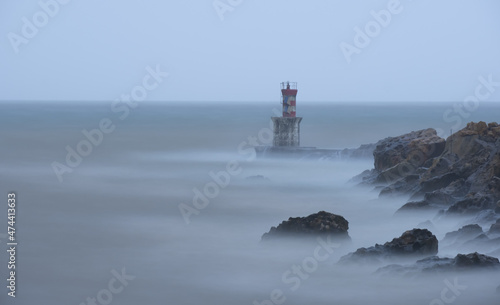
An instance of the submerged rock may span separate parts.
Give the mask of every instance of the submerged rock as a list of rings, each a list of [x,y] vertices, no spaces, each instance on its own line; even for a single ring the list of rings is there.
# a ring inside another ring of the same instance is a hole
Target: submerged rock
[[[441,242],[442,246],[444,244],[448,246],[451,245],[457,245],[457,243],[463,244],[464,243],[479,236],[479,235],[483,234],[483,230],[479,225],[475,224],[467,225],[459,229],[459,230],[447,233]]]
[[[376,145],[375,143],[370,143],[372,144],[365,144],[355,149],[344,149],[342,152],[343,157],[346,153],[349,158],[362,159],[367,159],[372,158],[374,149],[375,149]]]
[[[391,258],[400,256],[401,257],[409,256],[412,257],[423,257],[437,254],[438,250],[438,241],[435,235],[433,235],[428,229],[415,229],[404,232],[399,238],[394,238],[393,240],[382,245],[377,244],[374,246],[367,248],[360,248],[355,251],[344,256],[340,259],[339,263],[378,263]]]
[[[499,219],[495,222],[497,223],[492,224],[488,232],[488,235],[500,235],[500,219]]]
[[[389,274],[416,274],[426,272],[437,272],[460,271],[483,269],[491,269],[496,270],[500,269],[500,263],[497,258],[481,254],[474,252],[476,253],[464,254],[459,254],[454,258],[442,258],[435,256],[419,260],[415,263],[411,265],[399,265],[395,264],[386,266],[378,269],[375,273],[384,275]]]
[[[444,238],[440,242],[440,248],[446,250],[450,250],[464,252],[470,252],[477,251],[491,255],[500,247],[500,235],[482,231],[484,230],[477,224],[472,224],[461,227],[459,230],[447,233]]]
[[[348,221],[342,216],[323,211],[304,217],[291,217],[286,221],[284,221],[276,227],[272,227],[268,233],[266,233],[262,236],[262,240],[266,240],[279,237],[302,237],[311,236],[328,235],[330,234],[342,238],[350,239],[348,233],[349,226],[348,225]]]
[[[262,175],[252,175],[254,176],[250,176],[246,177],[246,180],[257,181],[270,181],[270,179]]]
[[[472,217],[473,218],[469,218],[468,221],[470,223],[477,223],[482,225],[483,226],[487,227],[494,223],[499,219],[499,215],[497,214],[492,210],[483,210],[474,215],[467,215]]]
[[[417,225],[417,227],[422,229],[426,229],[432,232],[432,231],[436,231],[437,229],[433,223],[433,222],[429,220],[425,220],[427,221],[422,222]]]

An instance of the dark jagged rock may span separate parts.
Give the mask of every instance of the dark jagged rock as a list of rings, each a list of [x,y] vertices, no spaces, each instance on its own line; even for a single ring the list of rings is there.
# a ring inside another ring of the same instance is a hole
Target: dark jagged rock
[[[481,269],[496,270],[500,269],[500,263],[497,258],[481,254],[474,252],[476,253],[464,254],[459,254],[454,258],[440,258],[437,256],[429,257],[418,261],[414,264],[405,266],[396,264],[390,265],[380,268],[375,272],[378,274],[384,275],[391,274],[415,274],[431,272],[438,272],[461,271],[474,270]]]
[[[463,198],[450,207],[448,211],[453,214],[469,214],[481,211],[495,208],[495,204],[500,198],[500,126],[496,123],[487,124],[483,122],[475,123],[471,122],[463,129],[455,133],[447,139],[444,153],[436,160],[435,164],[444,159],[450,162],[447,173],[453,173],[465,180],[465,184],[462,189],[462,193],[456,193]],[[424,180],[433,179],[432,166],[429,171],[423,176]]]
[[[348,222],[344,217],[323,211],[321,211],[315,214],[312,214],[306,217],[297,217],[293,218],[291,217],[286,221],[284,221],[276,227],[272,227],[268,233],[266,233],[262,236],[262,240],[267,240],[278,237],[300,237],[313,236],[326,235],[330,234],[337,237],[342,238],[350,239],[348,233]]]
[[[439,137],[434,129],[426,129],[424,130],[416,131],[400,136],[387,138],[377,145],[373,153],[375,161],[375,169],[379,171],[383,171],[393,167],[405,161],[406,161],[413,166],[419,167],[429,159],[440,155],[445,147],[445,140]]]
[[[389,138],[380,141],[374,151],[374,169],[363,174],[363,184],[379,186],[384,185],[379,195],[409,195],[410,199],[408,204],[402,207],[400,211],[425,210],[446,210],[445,215],[451,216],[456,215],[465,216],[475,215],[490,210],[497,214],[496,219],[500,218],[500,154],[500,127],[497,123],[471,122],[466,127],[450,136],[445,141],[437,136],[434,130],[430,129],[413,132],[399,137]]]
[[[425,193],[424,197],[424,201],[429,202],[429,204],[438,206],[440,207],[445,206],[449,206],[456,202],[456,199],[445,190],[436,190],[438,191],[428,192],[430,193]]]
[[[435,235],[426,229],[414,229],[405,232],[398,238],[394,238],[391,242],[387,242],[383,245],[376,244],[375,246],[367,248],[361,248],[341,258],[339,263],[377,263],[387,259],[400,256],[423,257],[437,254],[438,250],[438,241]]]
[[[447,187],[430,192],[423,193],[423,199],[416,201],[411,201],[402,206],[397,212],[405,212],[418,210],[425,211],[447,209],[458,201],[461,195],[462,197],[466,193],[461,194],[456,190],[464,187],[464,181],[462,178],[451,183]],[[420,191],[413,194],[410,200],[422,197],[422,192]],[[418,186],[413,186],[413,189],[418,189]]]
[[[481,211],[495,208],[491,198],[484,196],[477,196],[472,198],[467,198],[463,200],[459,201],[454,204],[448,209],[447,213],[454,214],[475,214]]]
[[[476,253],[467,254],[467,255],[462,254],[458,254],[455,258],[453,263],[455,267],[461,268],[480,267],[478,268],[487,267],[500,267],[499,259],[474,252]]]
[[[416,191],[415,184],[419,179],[419,175],[413,174],[402,178],[390,185],[383,188],[380,192],[380,196],[391,196],[395,195],[397,196],[414,193]]]
[[[384,185],[396,183],[408,176],[415,175],[417,171],[418,167],[414,165],[407,161],[402,162],[392,167],[382,171],[378,172],[374,180],[374,183]]]
[[[433,177],[427,180],[424,180],[420,182],[420,186],[419,193],[425,194],[426,193],[432,192],[440,189],[445,188],[451,184],[452,182],[456,181],[461,178],[460,176],[455,173],[451,172],[453,173],[446,173],[446,174],[435,177]]]
[[[417,169],[426,164],[431,159],[441,154],[445,146],[445,140],[439,137],[434,129],[426,129],[424,130],[414,131],[407,134],[395,137],[390,137],[377,142],[373,151],[374,163],[374,169],[357,176],[353,180],[369,185],[373,184],[382,185],[391,183],[410,175],[418,173]]]

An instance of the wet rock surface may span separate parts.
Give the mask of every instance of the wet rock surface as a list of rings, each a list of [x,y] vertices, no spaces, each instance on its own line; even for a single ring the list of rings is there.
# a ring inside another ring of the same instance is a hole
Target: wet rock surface
[[[349,263],[379,263],[392,258],[400,256],[415,257],[422,257],[435,255],[438,251],[438,241],[435,235],[433,235],[428,229],[414,229],[405,232],[399,237],[382,245],[377,244],[374,246],[367,248],[360,248],[353,252],[342,257],[339,262],[340,264]]]
[[[266,233],[262,236],[262,240],[266,240],[283,237],[303,237],[312,236],[331,235],[343,239],[349,239],[348,231],[349,227],[348,221],[342,216],[323,211],[304,217],[290,217],[288,220],[284,221],[276,227],[272,227],[268,233]]]
[[[374,169],[362,173],[359,177],[363,184],[376,185],[383,185],[380,195],[408,195],[411,199],[409,203],[403,206],[401,210],[412,210],[445,209],[447,214],[474,214],[480,211],[500,209],[498,203],[500,199],[500,126],[496,123],[487,124],[483,122],[475,123],[471,122],[463,129],[450,136],[446,141],[438,136],[433,129],[422,130],[380,141],[374,151]]]
[[[414,165],[419,166],[423,164],[429,159],[440,155],[444,149],[445,145],[445,140],[437,136],[436,130],[430,128],[424,130],[416,131],[396,137],[387,138],[377,145],[373,153],[375,160],[374,166],[376,171],[384,171],[394,167],[405,162]]]

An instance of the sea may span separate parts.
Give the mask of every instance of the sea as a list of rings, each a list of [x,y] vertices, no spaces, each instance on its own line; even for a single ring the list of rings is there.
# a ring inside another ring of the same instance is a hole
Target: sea
[[[500,284],[498,273],[429,274],[423,277],[380,276],[375,272],[379,266],[344,266],[337,264],[340,257],[359,248],[387,242],[428,220],[433,221],[433,215],[395,216],[395,211],[408,201],[408,197],[380,198],[374,187],[360,187],[350,179],[365,170],[373,168],[373,159],[340,159],[259,158],[252,147],[272,145],[271,117],[279,114],[282,108],[278,102],[143,102],[132,104],[111,102],[39,101],[0,102],[0,267],[3,286],[0,290],[0,304],[35,305],[130,304],[236,304],[241,305],[306,304],[497,304],[500,296],[494,291]],[[471,121],[500,122],[500,102],[463,103],[458,102],[302,102],[297,105],[297,115],[303,117],[301,125],[301,146],[336,149],[353,148],[416,130],[434,128],[445,138]],[[341,215],[349,221],[350,244],[337,247],[327,241],[262,243],[260,236],[290,217],[303,217],[320,211]],[[440,239],[448,232],[459,228],[464,223],[457,221],[435,224],[434,234]],[[8,200],[9,194],[15,194],[15,223],[8,223]],[[437,253],[443,257],[454,257],[458,252],[451,249]]]

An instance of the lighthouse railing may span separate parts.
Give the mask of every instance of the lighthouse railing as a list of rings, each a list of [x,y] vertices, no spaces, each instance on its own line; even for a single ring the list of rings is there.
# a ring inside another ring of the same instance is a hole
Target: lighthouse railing
[[[282,82],[281,85],[281,89],[289,89],[297,90],[297,82]],[[288,87],[289,85],[289,88]]]

